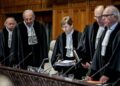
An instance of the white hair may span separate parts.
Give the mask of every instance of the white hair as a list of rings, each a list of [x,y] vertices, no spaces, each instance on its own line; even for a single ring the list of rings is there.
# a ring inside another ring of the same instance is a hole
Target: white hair
[[[118,9],[113,5],[110,5],[105,8],[109,8],[114,16],[116,16],[119,22],[120,22],[120,13]]]
[[[33,11],[34,10],[28,9],[23,12],[23,17],[24,19],[24,15],[27,13],[31,13],[35,19],[35,15]]]

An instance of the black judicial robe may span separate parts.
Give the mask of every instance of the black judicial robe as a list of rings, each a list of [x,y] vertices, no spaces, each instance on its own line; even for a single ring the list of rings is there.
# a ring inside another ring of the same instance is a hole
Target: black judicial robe
[[[8,46],[8,32],[6,28],[4,27],[2,31],[0,33],[0,60],[3,62],[0,64],[3,64],[7,66],[10,66],[10,61],[9,63],[10,55],[13,55],[11,54],[10,53],[10,48]]]
[[[81,36],[81,40],[77,49],[78,56],[84,60],[82,60],[83,64],[85,62],[90,62],[92,60],[95,50],[95,43],[97,32],[99,27],[97,23],[98,22],[95,22],[91,25],[87,25],[84,30],[83,33],[82,38]]]
[[[12,60],[14,64],[20,64],[21,68],[26,69],[28,65],[29,66],[39,67],[40,66],[43,60],[43,59],[48,58],[47,42],[47,39],[45,29],[42,24],[41,24],[38,22],[34,21],[34,25],[33,26],[37,37],[38,43],[34,45],[28,45],[28,38],[27,29],[24,23],[23,22],[19,23],[15,30],[14,29],[13,38],[13,42],[12,51],[10,52],[14,52],[14,58]],[[23,59],[26,61],[21,62]],[[30,54],[32,51],[32,55]],[[24,58],[26,58],[27,56],[27,59]]]
[[[51,58],[52,65],[55,61],[56,63],[57,55],[59,54],[62,56],[58,59],[64,60],[74,59],[76,58],[67,58],[66,55],[66,47],[65,49],[66,43],[66,35],[67,34],[63,33],[57,38],[56,43],[53,51],[52,60]],[[73,47],[76,49],[78,46],[79,40],[80,42],[81,34],[83,34],[77,31],[75,29],[72,35],[73,43]]]
[[[59,70],[61,69],[59,68],[54,67],[54,63],[57,61],[59,60],[57,59],[64,60],[71,60],[75,59],[75,57],[71,58],[66,57],[66,47],[65,49],[66,43],[66,35],[67,34],[63,33],[57,38],[56,42],[53,52],[53,54],[51,60],[52,64],[55,69],[60,69],[57,71],[61,72],[63,70]],[[72,33],[73,45],[73,46],[75,50],[78,46],[78,44],[80,40],[82,33],[78,32],[79,31],[74,30],[73,35]],[[83,71],[80,67],[80,70],[79,68],[73,69],[75,68],[71,69],[75,72],[71,72],[75,75],[75,78],[80,79],[84,70]],[[58,54],[62,55],[58,58]]]
[[[91,67],[90,71],[88,75],[90,76],[94,75],[93,78],[93,80],[99,80],[102,75],[104,75],[110,78],[111,79],[107,82],[113,82],[117,80],[119,77],[120,79],[120,48],[119,50],[120,46],[120,38],[119,40],[120,36],[120,22],[116,27],[114,31],[111,33],[108,44],[106,50],[105,56],[101,56],[101,44],[103,40],[104,36],[104,32],[103,35],[101,37],[100,42],[99,40],[98,46],[96,50],[93,58]],[[104,69],[100,71],[99,71],[102,67]],[[95,74],[98,70],[99,72],[96,74]],[[106,64],[107,64],[109,65],[105,67]]]

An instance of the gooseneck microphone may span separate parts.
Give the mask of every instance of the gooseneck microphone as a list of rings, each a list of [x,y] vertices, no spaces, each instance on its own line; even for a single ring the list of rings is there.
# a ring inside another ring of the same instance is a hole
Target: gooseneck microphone
[[[0,62],[1,64],[14,54],[12,51],[11,53]]]
[[[39,67],[37,72],[41,72],[39,71],[41,70],[44,63],[44,62],[48,60],[48,58],[44,58],[40,66],[41,67]]]
[[[77,62],[81,61],[83,59],[80,59],[75,49],[74,48],[73,53],[75,57]]]
[[[15,67],[16,68],[20,66],[26,59],[32,55],[32,52],[30,52],[27,56],[18,63]]]
[[[92,78],[93,77],[104,69],[109,65],[109,62],[102,67],[96,72],[90,76]]]
[[[66,71],[64,72],[63,77],[65,75],[70,71],[78,64],[82,61],[82,58],[79,58],[79,57],[75,49],[74,48],[73,53],[74,55],[76,60],[76,64],[72,66]]]
[[[64,76],[70,71],[78,64],[80,63],[82,59],[80,59],[79,62],[78,62],[74,65],[69,68],[68,70],[63,73],[63,77]]]
[[[61,56],[61,54],[57,54],[57,56],[56,54],[57,58],[54,64],[53,65],[49,62],[51,65],[50,67],[43,71],[44,72],[45,72],[50,69],[54,67],[52,66],[55,66],[57,60],[58,62],[58,60]],[[50,72],[50,71],[49,70],[49,72]]]

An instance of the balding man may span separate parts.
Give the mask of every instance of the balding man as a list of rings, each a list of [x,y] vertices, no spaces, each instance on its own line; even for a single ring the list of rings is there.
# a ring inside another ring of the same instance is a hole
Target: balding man
[[[116,81],[118,81],[116,80],[120,78],[120,57],[119,59],[120,55],[120,48],[119,50],[120,46],[120,22],[119,24],[120,15],[119,10],[114,6],[110,6],[112,5],[108,6],[107,6],[103,12],[103,15],[102,15],[105,27],[108,27],[104,29],[106,29],[103,33],[98,44],[98,48],[97,48],[95,53],[93,59],[90,72],[89,76],[90,76],[92,80],[99,80],[101,84],[102,83],[107,83],[107,82],[111,83]],[[119,86],[117,85],[111,85],[114,86]]]
[[[94,19],[96,20],[92,25],[86,26],[86,27],[83,33],[81,40],[79,44],[78,51],[77,49],[79,57],[81,57],[83,59],[82,62],[82,66],[86,69],[88,69],[90,67],[90,63],[93,57],[95,51],[97,47],[98,43],[99,40],[103,31],[104,31],[104,27],[102,18],[102,14],[104,10],[104,6],[102,5],[97,5],[99,6],[95,7],[94,14]]]
[[[47,54],[48,56],[47,45],[47,39],[45,29],[42,24],[38,23],[40,22],[35,21],[35,15],[33,11],[29,9],[23,12],[23,17],[24,21],[18,24],[18,26],[14,31],[13,38],[14,36],[13,40],[14,44],[12,50],[13,48],[12,52],[14,52],[14,59],[13,57],[15,64],[20,64],[16,66],[19,66],[24,69],[27,69],[27,66],[39,67],[41,64],[43,60],[43,59],[48,57]]]
[[[12,34],[14,29],[16,25],[17,24],[15,19],[12,17],[8,17],[5,21],[3,30],[2,31],[0,34],[1,35],[0,40],[1,44],[0,42],[0,54],[1,64],[3,64],[7,66],[10,66],[10,61],[9,60],[11,53],[10,52],[12,41]]]

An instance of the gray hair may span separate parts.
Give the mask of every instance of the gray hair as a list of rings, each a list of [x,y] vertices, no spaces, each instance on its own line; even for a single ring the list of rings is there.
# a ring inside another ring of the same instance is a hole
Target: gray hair
[[[120,13],[118,9],[113,5],[108,5],[110,6],[105,7],[111,9],[112,13],[116,18],[117,16],[117,18],[120,23]]]
[[[23,12],[23,17],[24,19],[24,15],[27,13],[31,13],[35,19],[35,15],[33,11],[34,10],[28,9]]]

